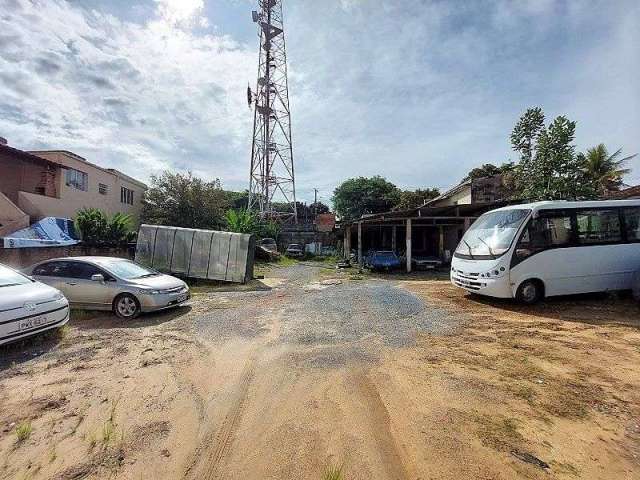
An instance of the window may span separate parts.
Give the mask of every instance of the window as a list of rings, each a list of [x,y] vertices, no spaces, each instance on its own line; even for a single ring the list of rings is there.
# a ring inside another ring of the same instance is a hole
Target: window
[[[71,265],[67,262],[49,262],[40,265],[35,268],[32,273],[34,276],[57,277],[71,277]]]
[[[545,213],[541,216],[531,220],[521,236],[516,247],[514,259],[520,261],[544,250],[569,246],[572,241],[571,215],[559,213]]]
[[[101,269],[93,265],[87,263],[81,262],[70,262],[70,277],[78,279],[91,280],[92,275],[99,274],[103,275],[104,279],[108,281],[110,277]]]
[[[134,201],[133,200],[133,196],[134,192],[131,190],[125,187],[121,187],[121,203],[130,204],[128,205],[133,205]]]
[[[623,210],[625,219],[625,228],[628,241],[640,241],[640,207],[634,207],[630,208],[626,208]]]
[[[88,191],[88,175],[85,173],[74,169],[68,168],[65,175],[66,177],[66,185],[84,191]]]
[[[476,259],[496,258],[508,251],[520,227],[531,212],[527,209],[507,209],[488,212],[474,222],[464,235],[455,252],[457,258]]]
[[[619,213],[617,209],[600,209],[598,210],[581,210],[577,212],[577,234],[579,244],[599,244],[617,242],[622,241],[622,236]]]
[[[6,287],[18,285],[28,284],[33,282],[29,278],[7,267],[0,265],[0,287]]]
[[[99,183],[98,186],[98,192],[103,195],[107,195],[108,193],[108,185],[101,183]]]

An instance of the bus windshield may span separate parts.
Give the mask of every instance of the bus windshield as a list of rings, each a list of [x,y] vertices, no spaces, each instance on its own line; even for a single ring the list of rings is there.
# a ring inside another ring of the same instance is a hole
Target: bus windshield
[[[486,259],[497,258],[508,251],[519,228],[530,213],[530,209],[514,209],[486,213],[476,220],[462,238],[455,252],[456,257],[467,259]]]

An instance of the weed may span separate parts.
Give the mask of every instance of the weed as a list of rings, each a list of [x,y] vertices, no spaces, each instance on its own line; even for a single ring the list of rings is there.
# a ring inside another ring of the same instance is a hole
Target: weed
[[[322,480],[344,480],[343,467],[342,465],[340,466],[331,466],[327,468],[322,477]]]
[[[17,438],[18,443],[23,442],[29,438],[32,432],[32,426],[29,420],[21,423],[16,427],[15,431]]]
[[[104,444],[109,444],[113,438],[115,431],[115,427],[112,421],[108,420],[103,424],[102,433],[102,440]]]
[[[69,335],[71,330],[69,325],[67,324],[66,324],[56,329],[55,332],[56,339],[60,341],[64,341]]]
[[[55,446],[53,446],[49,453],[48,459],[49,461],[49,463],[53,463],[57,458],[57,452]]]

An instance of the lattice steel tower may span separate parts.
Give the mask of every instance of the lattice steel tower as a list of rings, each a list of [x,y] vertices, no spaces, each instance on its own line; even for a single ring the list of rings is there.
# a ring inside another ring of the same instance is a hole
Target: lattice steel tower
[[[285,40],[282,10],[282,0],[258,0],[260,11],[252,11],[253,21],[259,26],[260,42],[258,77],[255,93],[248,88],[248,104],[254,106],[254,123],[250,175],[249,208],[258,207],[261,217],[266,218],[276,217],[297,222],[294,167],[291,130]],[[280,201],[290,205],[288,213],[273,207],[274,201]]]

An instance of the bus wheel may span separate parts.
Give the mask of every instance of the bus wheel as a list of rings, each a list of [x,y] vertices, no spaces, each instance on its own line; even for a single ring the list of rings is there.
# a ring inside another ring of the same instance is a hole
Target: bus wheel
[[[537,303],[543,299],[544,295],[543,287],[540,281],[534,280],[527,280],[522,282],[518,288],[516,295],[516,298],[519,302],[530,305]]]

